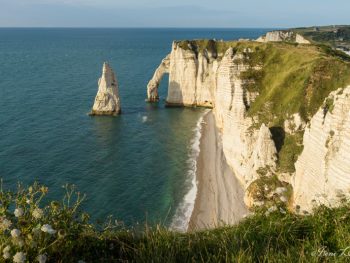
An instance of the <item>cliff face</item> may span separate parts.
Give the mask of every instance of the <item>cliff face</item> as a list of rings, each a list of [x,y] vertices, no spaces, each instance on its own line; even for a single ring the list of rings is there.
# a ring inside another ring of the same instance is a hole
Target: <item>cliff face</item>
[[[283,42],[281,41],[295,42],[301,44],[310,44],[310,42],[301,35],[293,32],[294,31],[272,31],[270,32],[269,32],[264,36],[259,37],[256,41],[261,42]]]
[[[243,88],[244,81],[241,80],[240,74],[248,69],[249,65],[243,62],[245,56],[252,51],[246,49],[241,52],[236,52],[233,48],[229,48],[221,57],[217,57],[217,55],[207,51],[201,52],[195,50],[182,48],[174,41],[171,52],[166,59],[170,59],[168,70],[163,70],[164,66],[164,60],[158,68],[154,76],[149,83],[148,88],[149,100],[152,101],[152,94],[157,94],[153,87],[159,87],[159,82],[163,77],[158,72],[169,72],[169,80],[168,95],[166,101],[168,105],[202,106],[214,108],[216,124],[222,133],[223,149],[225,157],[233,172],[244,188],[248,187],[250,183],[258,177],[257,169],[269,166],[272,168],[276,166],[276,149],[269,129],[263,124],[257,129],[250,128],[253,123],[252,118],[247,116],[247,108],[257,95],[255,92],[249,92]]]
[[[295,200],[295,204],[300,206],[302,210],[310,210],[315,203],[336,204],[341,196],[349,194],[350,186],[350,90],[350,86],[345,89],[340,89],[331,93],[324,103],[312,119],[305,130],[303,141],[304,149],[296,164],[296,172],[293,184]]]
[[[92,110],[90,114],[93,115],[116,115],[121,113],[120,99],[119,96],[118,83],[115,75],[112,69],[106,61],[103,65],[102,75],[98,82],[98,91],[94,103]]]
[[[163,73],[169,73],[169,83],[167,101],[167,105],[202,106],[213,108],[216,125],[221,133],[224,157],[236,178],[246,192],[245,202],[250,207],[265,204],[273,204],[276,200],[275,187],[289,189],[282,202],[289,207],[299,205],[307,210],[311,209],[310,200],[314,198],[325,203],[318,195],[324,193],[331,197],[336,195],[338,189],[344,190],[350,187],[349,158],[344,156],[350,141],[350,135],[346,130],[348,126],[350,98],[346,90],[342,95],[334,95],[334,107],[324,117],[323,100],[331,91],[346,83],[350,83],[350,66],[337,58],[326,54],[316,46],[308,45],[299,46],[281,43],[233,42],[193,41],[173,42],[172,51],[162,62],[148,86],[148,99],[152,102]],[[330,131],[334,129],[334,135],[329,136]]]

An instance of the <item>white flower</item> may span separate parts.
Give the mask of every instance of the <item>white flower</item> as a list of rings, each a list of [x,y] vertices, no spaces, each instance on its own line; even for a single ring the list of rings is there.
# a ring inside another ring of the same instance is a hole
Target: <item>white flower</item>
[[[11,247],[10,246],[6,246],[3,250],[3,258],[5,259],[9,259],[11,256],[10,251]]]
[[[14,212],[14,214],[16,217],[20,217],[23,216],[24,212],[22,208],[16,208]]]
[[[47,256],[43,254],[39,255],[38,254],[37,261],[40,263],[45,263],[47,260]]]
[[[277,207],[275,206],[271,206],[273,207],[270,207],[267,211],[271,213],[272,212],[276,211],[277,209]]]
[[[275,206],[273,206],[269,208],[268,209],[265,213],[266,216],[271,215],[269,214],[277,210],[277,207]]]
[[[18,263],[24,263],[26,259],[26,255],[22,252],[17,252],[13,258],[13,262]]]
[[[9,252],[5,252],[3,253],[3,257],[6,261],[6,259],[10,259],[11,255]]]
[[[35,208],[32,213],[32,215],[35,219],[39,219],[42,218],[43,214],[43,210],[39,208]]]
[[[41,227],[41,231],[42,231],[49,234],[55,234],[56,232],[57,231],[53,229],[51,225],[47,224],[46,224]]]
[[[254,205],[259,207],[264,205],[264,201],[258,201],[254,202]]]
[[[0,219],[0,229],[5,230],[9,229],[11,227],[12,223],[12,222],[4,217],[3,217],[1,218]]]
[[[284,187],[278,187],[275,189],[275,193],[277,193],[279,195],[287,191],[288,190]]]
[[[288,201],[286,197],[285,196],[281,196],[280,199],[282,202],[287,202]]]
[[[3,253],[9,252],[11,248],[9,245],[7,246],[3,249]]]
[[[26,203],[29,204],[30,204],[31,200],[30,202],[30,199],[26,199]]]
[[[283,209],[281,208],[279,209],[282,214],[286,214],[286,211]]]
[[[14,238],[16,238],[20,237],[21,233],[21,231],[17,229],[13,229],[11,232],[11,236]]]

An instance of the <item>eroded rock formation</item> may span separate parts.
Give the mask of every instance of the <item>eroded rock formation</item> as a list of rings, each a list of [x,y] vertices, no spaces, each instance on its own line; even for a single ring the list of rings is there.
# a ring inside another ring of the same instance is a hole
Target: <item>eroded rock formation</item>
[[[157,97],[159,83],[164,73],[169,73],[169,83],[167,101],[168,105],[201,106],[213,108],[216,125],[222,139],[222,148],[225,159],[235,177],[245,191],[245,202],[247,206],[253,206],[264,204],[261,197],[262,192],[269,201],[278,199],[291,209],[299,206],[304,210],[310,211],[314,200],[327,205],[341,193],[350,192],[350,122],[350,88],[333,92],[327,100],[327,107],[323,105],[308,123],[301,117],[300,112],[292,112],[280,120],[280,127],[271,127],[260,120],[260,116],[249,115],[249,110],[251,106],[259,96],[259,92],[255,89],[248,89],[246,83],[251,80],[242,77],[246,72],[256,74],[263,68],[262,63],[253,64],[250,60],[250,54],[254,51],[239,44],[240,48],[227,47],[223,53],[221,49],[210,49],[211,43],[206,43],[207,46],[196,46],[191,42],[187,43],[173,42],[171,53],[162,62],[148,86],[148,97],[151,101]],[[292,147],[300,149],[301,154],[295,165],[296,171],[281,171],[278,158],[281,147],[276,140],[282,139],[282,145],[286,135]],[[269,183],[289,190],[281,194],[276,194],[274,189],[270,187]],[[273,138],[272,128],[276,128],[281,131],[282,138]],[[268,38],[278,42],[282,35],[276,33]],[[301,137],[305,129],[305,133],[302,142],[295,139]],[[283,36],[284,39],[293,35],[291,33]],[[277,118],[272,111],[272,121]],[[264,103],[264,107],[268,107],[268,103]]]
[[[295,33],[292,31],[272,31],[267,33],[265,34],[267,35],[259,37],[256,41],[259,42],[279,42],[283,41],[294,42],[301,44],[310,44],[310,41],[309,41],[299,34]]]
[[[314,205],[319,204],[333,205],[339,202],[341,196],[345,196],[349,194],[350,188],[350,93],[350,86],[345,89],[340,89],[331,93],[325,101],[324,107],[320,108],[316,114],[311,120],[305,130],[303,142],[304,149],[296,164],[296,174],[293,182],[294,194],[294,204],[300,206],[302,210],[310,211]]]
[[[154,94],[158,94],[156,90],[164,73],[169,72],[169,83],[167,101],[168,105],[202,106],[213,108],[216,125],[222,133],[222,146],[225,157],[235,176],[245,190],[255,179],[259,178],[258,169],[268,166],[273,170],[276,165],[276,149],[269,128],[263,124],[256,129],[250,129],[254,122],[253,118],[247,116],[247,109],[257,96],[257,92],[249,92],[243,87],[244,81],[240,78],[240,74],[248,69],[249,65],[244,62],[244,57],[253,51],[246,49],[242,52],[236,53],[234,49],[230,48],[217,60],[216,54],[207,51],[197,52],[192,49],[182,49],[178,43],[174,41],[171,52],[165,59],[170,70],[165,70],[164,59],[148,85],[148,100],[153,101]]]
[[[106,61],[103,65],[102,75],[98,82],[98,91],[94,103],[92,110],[90,115],[117,115],[121,113],[121,107],[120,103],[118,83],[115,75],[112,69]]]

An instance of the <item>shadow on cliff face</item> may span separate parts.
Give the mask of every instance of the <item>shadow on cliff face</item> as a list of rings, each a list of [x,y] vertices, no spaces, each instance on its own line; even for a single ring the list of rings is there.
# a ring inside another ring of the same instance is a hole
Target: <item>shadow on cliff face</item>
[[[184,104],[182,91],[179,83],[175,81],[171,81],[169,84],[168,91],[168,96],[166,101],[166,105],[171,107],[172,106],[183,106]]]
[[[285,133],[284,129],[281,127],[271,127],[269,128],[272,135],[272,138],[274,142],[276,147],[277,153],[279,153],[283,146],[284,145]]]

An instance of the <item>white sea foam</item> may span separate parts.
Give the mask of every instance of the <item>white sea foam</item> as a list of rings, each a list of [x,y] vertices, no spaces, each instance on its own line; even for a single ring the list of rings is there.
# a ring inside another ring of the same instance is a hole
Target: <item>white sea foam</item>
[[[195,132],[194,137],[191,142],[191,150],[189,154],[188,165],[188,175],[186,185],[189,184],[190,188],[186,195],[185,195],[183,200],[180,204],[176,211],[170,226],[170,229],[175,231],[186,232],[188,228],[189,223],[194,207],[197,194],[197,180],[196,176],[197,166],[197,159],[200,152],[200,145],[201,133],[203,118],[209,111],[208,109],[200,118],[197,123],[196,127],[193,132]]]
[[[143,123],[147,122],[148,118],[147,116],[142,116],[142,123]]]

